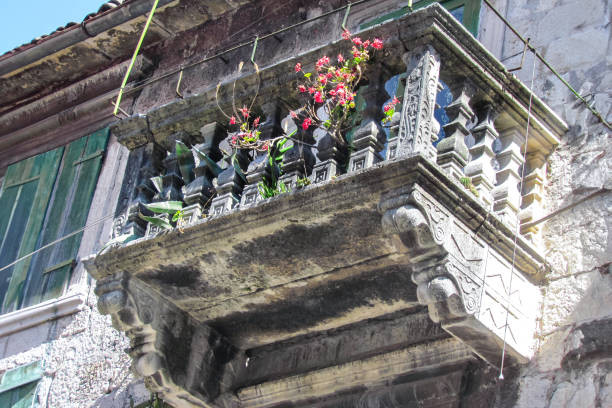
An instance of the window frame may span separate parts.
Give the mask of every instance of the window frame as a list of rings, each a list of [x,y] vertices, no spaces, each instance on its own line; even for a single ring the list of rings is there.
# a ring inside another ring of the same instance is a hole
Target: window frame
[[[54,173],[46,176],[53,181],[47,180],[49,193],[44,200],[34,196],[32,206],[42,207],[35,212],[28,210],[25,220],[14,220],[12,212],[9,220],[4,222],[3,230],[7,240],[15,233],[20,233],[17,245],[19,252],[12,260],[31,253],[41,248],[45,248],[1,273],[2,279],[6,279],[5,288],[0,296],[2,309],[0,317],[50,301],[61,299],[68,291],[83,233],[69,235],[85,226],[96,189],[109,139],[109,129],[106,127],[77,139],[66,145],[12,164],[7,170],[0,193],[0,199],[4,197],[11,185],[11,180],[22,176],[7,177],[12,169],[14,173],[27,162],[26,168],[39,159],[51,155],[54,159],[53,165],[44,171]],[[25,223],[28,227],[33,217],[41,220],[37,228],[24,229],[23,234],[12,226]],[[25,248],[25,253],[21,253],[25,242],[32,242],[35,246]],[[2,263],[8,265],[11,261],[11,253],[7,252],[7,256]],[[17,195],[11,208],[22,205]],[[47,248],[44,246],[59,239],[63,240]],[[10,202],[11,196],[7,196],[6,203]]]

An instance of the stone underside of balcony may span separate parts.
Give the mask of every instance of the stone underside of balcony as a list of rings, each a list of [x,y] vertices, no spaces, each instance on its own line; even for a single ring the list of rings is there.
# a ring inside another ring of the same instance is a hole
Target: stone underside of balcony
[[[321,406],[322,402],[378,395],[383,387],[398,397],[423,394],[422,399],[458,401],[461,374],[468,364],[479,364],[480,357],[492,365],[500,364],[505,334],[508,362],[524,362],[531,352],[539,292],[535,285],[544,264],[528,243],[519,237],[514,271],[512,271],[513,234],[497,218],[488,216],[469,191],[417,154],[383,163],[374,167],[259,203],[254,207],[207,219],[187,228],[136,241],[97,257],[90,263],[89,271],[97,279],[100,311],[112,314],[114,325],[132,338],[135,369],[172,403],[184,399],[194,406],[273,406],[290,401]]]

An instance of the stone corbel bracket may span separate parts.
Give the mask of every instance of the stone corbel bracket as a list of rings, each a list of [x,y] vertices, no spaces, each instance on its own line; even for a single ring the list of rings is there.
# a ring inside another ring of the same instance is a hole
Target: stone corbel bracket
[[[491,228],[473,228],[473,220],[463,220],[466,214],[459,203],[452,211],[431,195],[417,183],[383,195],[379,204],[383,228],[392,238],[397,249],[409,257],[412,269],[412,279],[418,286],[417,293],[420,304],[427,305],[431,320],[440,323],[445,330],[472,348],[474,352],[493,365],[499,366],[504,346],[510,363],[524,363],[531,357],[535,343],[536,315],[541,296],[539,289],[516,264],[513,268],[506,247],[497,247],[491,239]]]
[[[106,277],[98,276],[95,292],[98,296],[98,308],[101,313],[111,315],[113,326],[118,330],[126,333],[130,339],[130,348],[128,352],[132,359],[132,370],[139,376],[144,377],[145,383],[150,390],[159,394],[166,402],[178,407],[215,407],[220,399],[226,400],[228,395],[222,396],[224,384],[231,384],[238,370],[233,370],[233,365],[240,357],[237,349],[230,344],[223,336],[210,327],[193,321],[185,314],[172,305],[150,295],[150,291],[137,281],[132,279],[123,271]],[[97,271],[92,258],[85,260],[89,273],[97,278]]]

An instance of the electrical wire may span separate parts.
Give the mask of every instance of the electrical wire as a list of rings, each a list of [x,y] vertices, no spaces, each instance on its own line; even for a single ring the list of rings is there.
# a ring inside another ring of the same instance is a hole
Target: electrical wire
[[[110,214],[99,219],[89,224],[49,243],[27,254],[4,266],[0,267],[0,272],[1,272],[34,255],[64,240],[80,233],[87,229],[99,224],[109,219],[114,217],[114,214]]]

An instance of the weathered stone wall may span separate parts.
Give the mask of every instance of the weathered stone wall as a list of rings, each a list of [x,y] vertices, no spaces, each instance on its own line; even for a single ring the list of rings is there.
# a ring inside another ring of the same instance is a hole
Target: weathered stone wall
[[[612,328],[612,276],[609,271],[612,257],[612,163],[611,132],[595,118],[541,62],[536,61],[534,91],[568,123],[570,129],[548,161],[548,179],[545,184],[544,215],[566,206],[603,188],[607,190],[567,211],[557,214],[543,225],[544,254],[552,267],[547,286],[543,288],[544,301],[540,326],[540,350],[530,364],[523,369],[517,381],[519,386],[515,401],[505,401],[508,406],[536,408],[541,407],[612,407],[612,352],[609,339]],[[612,118],[612,74],[610,18],[612,11],[612,3],[608,0],[502,0],[494,2],[519,32],[524,34],[553,67],[610,122]],[[523,45],[511,31],[501,29],[502,46],[492,50],[509,67],[519,66]],[[534,64],[532,55],[528,53],[522,69],[516,73],[528,86],[531,82]],[[500,37],[500,30],[489,29],[488,35]],[[495,18],[486,9],[482,11],[489,18]]]

